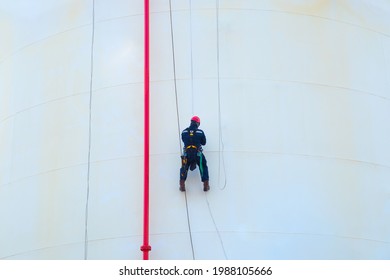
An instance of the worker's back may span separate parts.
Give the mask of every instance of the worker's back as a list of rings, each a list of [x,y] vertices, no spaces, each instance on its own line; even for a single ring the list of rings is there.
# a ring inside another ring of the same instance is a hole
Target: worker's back
[[[184,129],[181,135],[184,146],[185,149],[190,146],[196,146],[197,150],[201,150],[202,145],[206,145],[206,138],[204,133],[203,130],[197,128],[197,126],[195,123],[191,123],[191,124],[188,128]]]

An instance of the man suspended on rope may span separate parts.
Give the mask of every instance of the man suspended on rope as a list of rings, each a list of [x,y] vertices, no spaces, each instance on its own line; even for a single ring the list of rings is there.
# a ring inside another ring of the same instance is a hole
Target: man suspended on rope
[[[209,182],[209,177],[207,163],[206,159],[202,152],[203,151],[202,146],[206,144],[206,138],[204,132],[198,128],[200,125],[200,119],[197,115],[191,118],[191,123],[189,127],[183,130],[181,136],[184,143],[183,154],[181,157],[182,159],[182,165],[180,171],[180,191],[185,191],[185,181],[187,177],[188,169],[192,171],[196,169],[196,165],[198,165],[200,170],[201,179],[203,183],[204,188],[202,189],[206,192],[210,189]]]

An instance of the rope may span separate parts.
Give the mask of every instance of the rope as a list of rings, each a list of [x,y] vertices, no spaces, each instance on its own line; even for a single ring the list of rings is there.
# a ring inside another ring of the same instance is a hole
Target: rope
[[[208,199],[206,193],[205,194],[206,200],[209,212],[216,231],[222,248],[224,254],[225,260],[229,260],[228,259],[225,249],[220,232],[216,224],[214,217],[212,213]]]
[[[173,22],[171,0],[169,0],[170,15],[170,19],[171,39],[172,50],[173,64],[173,68],[174,82],[174,86],[176,105],[177,125],[178,130],[178,134],[180,149],[180,155],[182,152],[182,146],[180,134],[180,129],[179,110],[177,86],[176,66],[175,50],[174,41]]]
[[[173,20],[172,11],[172,7],[171,0],[169,0],[170,18],[171,35],[173,64],[174,84],[175,95],[176,103],[176,108],[177,120],[178,132],[180,148],[179,154],[183,153],[182,152],[182,146],[180,134],[181,130],[180,129],[179,106],[178,99],[177,87],[176,66],[175,52],[174,43]],[[188,203],[187,194],[188,193],[184,192],[186,208],[187,220],[188,227],[189,231],[189,235],[192,253],[192,257],[194,261],[195,260],[195,256],[194,249],[192,233],[190,221],[189,210]]]
[[[219,0],[216,0],[216,15],[217,43],[217,79],[218,101],[218,116],[219,138],[219,146],[218,150],[219,150],[218,173],[218,185],[221,191],[225,189],[227,184],[226,171],[224,155],[224,145],[222,133],[221,110],[220,77],[220,53],[219,48],[220,50],[219,43]],[[222,159],[222,164],[224,175],[224,184],[221,188],[220,180],[221,182],[221,157]]]
[[[227,182],[226,177],[224,157],[223,151],[224,147],[222,135],[221,115],[220,94],[220,66],[219,59],[220,61],[219,44],[219,0],[216,0],[216,15],[217,37],[217,70],[218,92],[218,115],[219,119],[218,123],[219,127],[219,151],[221,151],[221,145],[222,147],[222,161],[224,170],[225,178],[225,182],[223,187],[218,187],[222,190],[225,189]],[[216,231],[226,260],[228,259],[223,242],[222,237],[218,228],[216,222],[212,213],[210,205],[207,194],[205,192],[205,197],[207,204],[209,213],[213,223]],[[221,161],[219,156],[218,171],[218,179],[220,182],[220,175]]]
[[[193,64],[193,43],[192,38],[193,40],[192,20],[192,4],[191,0],[189,0],[190,10],[190,44],[191,62],[191,89],[192,107],[192,115],[194,115],[194,81]]]
[[[224,156],[224,145],[222,132],[221,111],[221,101],[220,78],[220,63],[219,40],[219,0],[216,0],[216,14],[217,36],[217,71],[218,93],[218,115],[219,137],[219,149],[220,153],[218,167],[218,174],[219,182],[221,179],[221,157],[222,159],[222,166],[224,173],[224,183],[223,187],[218,187],[222,190],[225,189],[227,184],[225,163]],[[171,35],[173,64],[174,86],[176,102],[176,109],[178,129],[180,148],[180,154],[182,151],[182,145],[180,135],[180,126],[179,107],[177,87],[176,64],[174,41],[173,21],[172,10],[172,5],[171,0],[169,0],[170,15],[170,19]],[[191,0],[189,0],[190,4],[190,18],[191,50],[191,82],[192,110],[192,114],[194,114],[194,84],[193,69],[192,30],[192,5]],[[189,231],[192,253],[193,258],[195,261],[195,257],[192,233],[190,221],[187,193],[185,191],[185,197],[187,220]],[[206,193],[205,194],[209,212],[218,236],[225,258],[228,259],[222,239],[221,235],[216,224],[214,217],[212,213],[208,199]]]
[[[187,192],[184,192],[186,205],[187,220],[188,224],[189,232],[190,241],[192,253],[192,259],[195,260],[195,256],[194,249],[192,233],[190,221],[189,210],[188,205]]]
[[[92,23],[91,46],[90,69],[90,76],[89,99],[89,132],[88,152],[87,175],[87,185],[86,196],[85,219],[85,228],[84,251],[84,259],[87,260],[88,256],[88,224],[89,204],[90,182],[90,178],[91,156],[91,146],[92,124],[92,101],[93,79],[93,72],[94,52],[94,48],[95,26],[95,0],[92,0]]]

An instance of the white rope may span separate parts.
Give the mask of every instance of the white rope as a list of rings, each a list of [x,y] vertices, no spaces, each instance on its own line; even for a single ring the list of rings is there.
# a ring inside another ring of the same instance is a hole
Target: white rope
[[[173,66],[174,82],[174,86],[176,102],[176,108],[177,120],[178,130],[180,149],[179,154],[183,153],[182,152],[181,133],[180,127],[179,106],[178,99],[177,86],[176,67],[175,52],[174,43],[173,22],[172,9],[172,5],[171,0],[169,0],[170,15],[171,37],[172,48]],[[189,231],[189,235],[192,253],[192,257],[194,261],[195,259],[195,255],[194,250],[192,233],[190,221],[189,209],[188,204],[187,194],[188,193],[184,192],[186,208],[187,222]]]
[[[89,136],[88,150],[87,169],[87,186],[86,195],[85,218],[85,225],[84,248],[84,259],[87,260],[88,258],[88,224],[89,204],[90,182],[91,156],[91,146],[92,124],[92,106],[93,84],[93,72],[94,52],[94,48],[95,26],[95,2],[96,1],[92,0],[92,25],[91,46],[90,69],[90,77],[89,100],[89,132],[88,130]]]
[[[226,188],[227,184],[226,169],[225,165],[224,152],[224,145],[222,132],[221,109],[221,101],[220,78],[220,60],[219,29],[219,0],[216,0],[216,27],[217,33],[216,31],[217,41],[217,68],[218,102],[218,116],[219,138],[219,144],[218,149],[219,153],[218,170],[218,185],[221,190],[223,190]],[[224,174],[224,183],[222,187],[221,186],[221,158],[222,160],[222,166]]]

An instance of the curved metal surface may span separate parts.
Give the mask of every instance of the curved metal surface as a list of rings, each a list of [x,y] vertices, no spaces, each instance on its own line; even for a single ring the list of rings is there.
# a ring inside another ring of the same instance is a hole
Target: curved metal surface
[[[390,5],[385,1],[298,1],[167,0],[151,2],[151,56],[150,229],[151,259],[390,259],[390,131],[387,126],[390,115]],[[143,1],[55,1],[41,0],[32,7],[26,2],[19,1],[0,5],[2,43],[0,47],[0,230],[0,259],[83,259],[87,248],[87,259],[142,259],[139,246],[142,242],[143,84]],[[211,191],[204,194],[197,169],[188,176],[186,196],[178,190],[180,155],[179,131],[187,126],[193,113],[199,115],[208,140],[204,148],[209,167]]]

